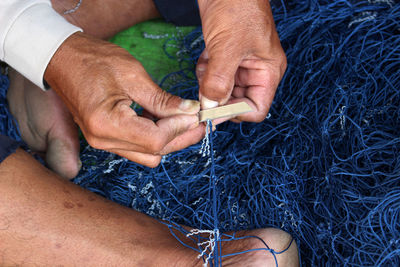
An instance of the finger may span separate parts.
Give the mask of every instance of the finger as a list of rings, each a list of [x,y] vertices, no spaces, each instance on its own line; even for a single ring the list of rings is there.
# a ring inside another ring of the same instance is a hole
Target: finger
[[[166,145],[179,136],[186,133],[191,130],[193,130],[199,127],[199,121],[197,115],[178,115],[170,117],[159,120],[156,124],[165,135],[166,141],[164,145]],[[188,142],[196,142],[198,141],[197,139],[198,133],[196,136],[196,130],[191,133],[190,132],[186,135],[186,138],[181,140],[182,142],[179,147],[186,147]],[[190,138],[194,140],[190,141]]]
[[[232,122],[235,117],[236,116],[229,116],[227,117],[219,118],[212,121],[213,122],[213,126],[215,126],[227,121],[230,121],[231,120]]]
[[[131,85],[132,87],[130,95],[131,98],[145,109],[155,116],[159,118],[167,117],[178,114],[193,114],[197,113],[200,109],[200,105],[198,101],[193,100],[183,99],[177,96],[171,94],[163,90],[153,82],[143,68],[139,68],[137,76],[140,76],[139,86],[137,80],[135,80],[135,85]]]
[[[230,96],[234,85],[235,75],[240,63],[242,56],[234,48],[228,49],[213,48],[208,48],[208,55],[209,55],[207,67],[201,79],[200,88],[200,93],[201,97],[200,101],[203,109],[209,109],[226,103]]]
[[[256,107],[255,112],[248,114],[244,114],[236,118],[243,120],[254,122],[260,122],[264,120],[267,115],[269,110],[271,106],[276,92],[276,88],[268,88],[255,86],[247,89],[246,93],[246,97],[252,101]]]
[[[101,113],[97,114],[97,118],[93,118],[89,125],[90,131],[82,130],[89,144],[94,147],[100,149],[113,149],[118,148],[121,141],[129,143],[131,149],[132,145],[134,152],[138,150],[136,146],[140,146],[142,149],[138,151],[151,154],[158,153],[172,140],[177,136],[190,129],[196,128],[199,123],[197,115],[177,115],[158,120],[157,122],[141,117],[137,116],[135,112],[126,104],[120,104],[115,107],[111,115],[107,114],[105,115]]]
[[[116,154],[129,160],[148,167],[153,168],[157,167],[161,161],[161,156],[159,155],[154,155],[143,153],[131,151],[122,150],[116,149],[111,149],[113,150],[109,150],[109,152]]]
[[[233,95],[238,96],[242,96],[244,93],[244,97],[236,97],[232,98],[227,102],[230,104],[241,102],[245,102],[250,105],[253,111],[251,112],[236,116],[232,121],[237,122],[241,121],[256,122],[260,122],[264,120],[271,106],[276,90],[267,90],[269,89],[264,87],[258,86],[250,86],[252,87],[244,88],[238,87],[233,90]]]
[[[208,60],[208,53],[206,47],[201,54],[196,65],[196,76],[198,80],[199,84],[201,84],[201,82],[207,68]]]
[[[240,65],[250,67],[249,64],[252,64],[252,69],[241,68],[236,75],[236,85],[232,93],[232,97],[239,99],[247,98],[251,100],[255,108],[254,112],[238,116],[237,119],[241,120],[257,122],[264,120],[272,103],[276,90],[283,74],[275,65],[268,64],[263,61],[245,60]]]
[[[232,97],[235,98],[244,98],[246,97],[246,93],[247,87],[237,86],[235,86],[232,92]]]
[[[171,140],[162,150],[157,153],[157,155],[163,155],[186,148],[187,147],[200,141],[204,137],[205,131],[205,124],[199,124],[195,129],[189,130]],[[98,143],[102,142],[102,149],[107,151],[116,150],[133,151],[141,153],[146,153],[149,151],[145,147],[137,145],[124,141],[112,139],[100,139],[95,142]]]
[[[199,124],[198,115],[176,115],[161,119],[156,122],[137,116],[127,116],[122,119],[122,124],[116,128],[119,131],[113,131],[117,134],[114,139],[125,141],[144,147],[146,153],[159,153],[164,147],[166,145],[175,138],[188,130],[196,128]],[[126,107],[120,107],[123,109],[124,115],[130,112],[126,109]]]
[[[273,66],[269,66],[265,71],[249,72],[244,72],[244,79],[252,80],[253,82],[248,84],[256,84],[253,86],[249,86],[245,91],[245,97],[251,100],[255,104],[256,108],[256,112],[251,113],[242,115],[237,117],[239,120],[243,120],[255,122],[260,122],[264,120],[268,113],[273,101],[277,88],[282,77],[283,73]]]
[[[235,85],[240,87],[259,86],[263,86],[267,88],[276,89],[283,75],[279,68],[270,64],[266,63],[258,62],[250,60],[244,60],[241,64],[241,66],[236,74]],[[254,62],[252,68],[241,67],[249,64],[249,62]],[[261,69],[257,69],[257,65],[264,68]]]
[[[131,142],[120,140],[113,138],[107,138],[89,137],[91,138],[87,138],[88,144],[94,148],[109,151],[114,150],[118,150],[133,151],[141,153],[148,153],[148,148],[145,147]]]
[[[90,145],[95,148],[110,151],[110,150],[119,149],[151,154],[159,154],[164,147],[175,138],[188,130],[196,128],[199,124],[197,115],[178,115],[163,119],[156,122],[140,117],[132,118],[132,122],[129,124],[125,124],[119,128],[117,127],[102,136],[87,136],[87,140]]]
[[[166,154],[173,153],[172,152],[181,150],[189,146],[197,143],[201,140],[202,140],[205,134],[205,130],[206,126],[203,124],[201,124],[196,128],[188,131],[180,135],[175,138],[165,146],[161,153],[162,155]]]
[[[158,153],[152,155],[163,155],[171,153],[185,148],[198,142],[203,138],[205,134],[205,130],[206,126],[203,124],[199,124],[197,128],[188,131],[176,137],[171,141]],[[143,154],[149,154],[145,152],[148,151],[146,148],[128,142],[117,140],[105,139],[97,141],[98,142],[103,142],[102,149],[108,151],[131,151]]]

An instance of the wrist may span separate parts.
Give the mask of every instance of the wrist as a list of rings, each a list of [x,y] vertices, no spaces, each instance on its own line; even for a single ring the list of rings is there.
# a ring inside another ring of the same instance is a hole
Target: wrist
[[[79,68],[79,62],[76,61],[76,57],[80,59],[80,65],[86,59],[74,48],[78,45],[82,45],[86,46],[87,44],[84,43],[86,38],[85,34],[78,32],[68,37],[59,47],[50,60],[44,73],[44,78],[45,82],[49,85],[59,94],[58,88],[62,88],[64,86],[58,86],[62,83],[68,87],[70,81],[69,76],[74,76],[76,68]]]

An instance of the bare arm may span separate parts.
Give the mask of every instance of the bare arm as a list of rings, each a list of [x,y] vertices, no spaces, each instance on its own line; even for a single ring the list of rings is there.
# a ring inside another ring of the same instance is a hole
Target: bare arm
[[[62,15],[71,23],[82,28],[86,33],[92,36],[104,39],[112,36],[124,29],[128,28],[140,22],[160,17],[160,15],[153,1],[154,0],[132,0],[128,1],[124,0],[83,0],[80,6],[74,13],[64,14],[64,12],[75,7],[80,0],[51,0],[53,7],[58,13]]]

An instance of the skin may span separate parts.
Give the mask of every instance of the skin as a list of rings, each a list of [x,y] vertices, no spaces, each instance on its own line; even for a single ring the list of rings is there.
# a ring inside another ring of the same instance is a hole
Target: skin
[[[134,2],[103,0],[99,1],[85,1],[77,12],[66,15],[66,19],[84,29],[85,33],[77,33],[69,37],[60,47],[49,63],[44,78],[61,98],[72,114],[75,121],[80,127],[90,145],[94,147],[112,152],[136,162],[153,168],[159,164],[162,155],[178,150],[198,142],[204,134],[204,125],[199,126],[196,114],[200,109],[198,101],[187,101],[164,92],[154,83],[138,61],[127,52],[119,47],[99,39],[113,34],[140,21],[159,16],[152,1],[134,1]],[[137,116],[129,107],[133,101],[145,108],[147,114],[158,119],[157,123],[146,117]],[[54,8],[60,13],[76,4],[53,1]]]
[[[77,127],[71,114],[65,104],[59,96],[63,92],[49,89],[46,93],[13,70],[10,75],[11,85],[7,96],[11,111],[19,124],[23,139],[33,151],[43,154],[49,167],[61,176],[70,179],[76,176],[81,166],[79,159],[79,141],[77,137]],[[64,15],[65,11],[76,5],[76,1],[61,1],[53,0],[52,4],[54,9],[64,16],[67,20],[83,28],[87,34],[80,41],[90,40],[88,47],[95,49],[99,47],[108,49],[110,44],[99,39],[108,37],[127,27],[142,21],[160,16],[152,1],[117,1],[102,0],[94,2],[89,0],[85,1],[75,13]],[[145,112],[147,120],[141,120],[151,128],[151,132],[156,141],[146,139],[145,145],[150,144],[154,151],[150,154],[126,150],[127,145],[121,140],[133,137],[120,134],[116,139],[107,140],[110,132],[119,132],[110,126],[110,119],[98,118],[102,122],[100,131],[96,132],[98,126],[91,127],[86,124],[80,125],[93,147],[107,149],[112,152],[116,152],[130,159],[152,167],[158,164],[162,155],[185,147],[200,140],[204,134],[204,126],[200,124],[198,131],[190,131],[184,136],[175,139],[167,146],[163,147],[162,142],[167,142],[171,135],[177,136],[183,130],[180,125],[184,126],[185,120],[179,120],[176,126],[174,121],[170,120],[170,127],[161,121],[157,123],[163,126],[160,128],[151,121],[157,118],[149,112]],[[189,101],[185,102],[181,99],[164,93],[159,87],[155,85],[139,63],[125,51],[113,45],[111,50],[116,58],[120,55],[127,62],[126,67],[135,69],[142,80],[148,83],[140,88],[147,87],[145,97],[151,98],[157,103],[148,109],[156,109],[156,113],[161,113],[160,117],[185,113],[193,114],[199,110],[199,102]],[[126,100],[126,104],[132,100],[130,97],[126,98],[126,91],[132,91],[129,87],[128,90],[121,90],[122,98]],[[61,70],[74,69],[76,66],[68,67],[61,61]],[[93,85],[85,86],[85,88],[90,88],[87,98],[91,98]],[[120,113],[129,118],[131,111],[127,110]],[[107,94],[99,95],[98,100],[109,98]],[[84,115],[91,121],[96,120],[95,116]],[[135,128],[133,132],[141,135],[142,131]],[[76,104],[89,106],[79,100]],[[127,125],[144,126],[134,122]],[[93,58],[102,57],[101,53],[97,53]],[[196,124],[196,120],[193,115],[190,119]],[[167,127],[170,133],[162,132]],[[74,111],[76,107],[70,105],[70,109]],[[134,79],[134,84],[138,83],[139,79]],[[184,109],[178,109],[181,103]],[[104,121],[108,122],[108,126],[104,126]],[[150,100],[144,99],[145,105]],[[193,124],[185,126],[194,128]],[[118,110],[112,113],[117,116]],[[76,76],[81,78],[81,72]],[[116,146],[124,148],[117,150]],[[75,65],[82,65],[80,61]],[[70,98],[66,98],[67,104]],[[98,106],[98,102],[92,104]],[[76,121],[80,114],[75,117]],[[110,64],[115,66],[116,62]],[[95,75],[100,73],[91,73]]]
[[[202,266],[202,261],[197,259],[197,253],[179,244],[169,232],[166,226],[143,214],[109,201],[77,186],[61,178],[40,164],[23,150],[18,149],[15,153],[6,158],[0,165],[0,241],[0,266],[185,266]],[[270,253],[259,251],[225,258],[222,266],[275,266],[275,261]],[[285,249],[291,241],[291,236],[280,230],[271,228],[240,232],[237,236],[250,235],[258,235],[272,248],[277,251]],[[225,254],[263,246],[257,239],[246,239],[241,241],[222,242],[222,253]],[[286,252],[277,256],[279,266],[298,266],[298,253],[295,241]],[[187,244],[195,246],[190,240],[177,233]]]
[[[76,0],[51,0],[53,8],[67,20],[71,23],[78,26],[84,30],[86,34],[104,40],[111,37],[117,33],[136,24],[144,21],[161,17],[155,5],[153,0],[88,0],[82,1],[81,5],[75,12],[67,14],[63,14],[67,11],[76,6],[77,2]]]
[[[204,128],[199,127],[193,132],[194,116],[176,117],[170,124],[167,120],[179,114],[195,114],[198,110],[194,103],[191,110],[181,110],[182,100],[163,92],[152,82],[139,63],[126,53],[119,51],[117,47],[90,38],[84,34],[75,34],[64,42],[51,61],[45,74],[45,78],[66,104],[92,146],[113,152],[148,166],[157,166],[160,161],[160,155],[175,151],[199,141]],[[206,47],[197,66],[197,73],[200,83],[200,91],[199,95],[203,108],[210,108],[221,104],[245,101],[253,108],[254,112],[236,117],[233,121],[262,121],[267,114],[280,80],[286,68],[286,59],[276,32],[269,1],[265,0],[235,1],[218,0],[214,1],[198,0]],[[106,1],[92,12],[93,18],[73,13],[68,19],[87,29],[89,33],[99,36],[105,36],[132,23],[123,18],[129,18],[131,9],[126,3],[116,4],[102,20],[105,24],[110,23],[110,29],[104,29],[104,35],[95,32],[91,26],[104,12],[110,2]],[[157,133],[160,128],[135,117],[136,123],[127,123],[134,114],[127,108],[133,100],[138,102],[153,116],[160,119],[160,124],[164,122],[168,125],[162,133]],[[130,133],[137,133],[131,135],[123,133],[118,125],[125,125],[126,122]],[[153,138],[152,142],[146,138],[138,138],[143,129]],[[158,15],[151,11],[155,7],[149,5],[144,14]],[[121,133],[115,134],[115,123],[119,129]],[[95,98],[92,94],[94,87],[96,91]],[[83,72],[86,79],[79,78]],[[102,127],[98,127],[99,121],[103,122]],[[97,110],[87,110],[96,106]],[[83,6],[81,12],[85,14],[85,10]],[[112,55],[111,61],[106,55]],[[94,7],[88,3],[86,7]]]
[[[268,113],[278,85],[286,69],[286,58],[276,31],[269,1],[265,0],[252,0],[248,1],[236,0],[198,0],[206,48],[200,57],[197,66],[196,71],[200,84],[200,99],[203,108],[209,108],[221,105],[245,101],[252,107],[253,112],[238,116],[232,120],[236,122],[244,121],[259,122],[263,121]]]
[[[68,38],[58,50],[51,60],[45,73],[45,78],[55,92],[59,95],[70,111],[75,121],[79,125],[89,144],[96,148],[106,150],[147,166],[154,167],[158,165],[161,159],[161,155],[178,150],[198,142],[203,137],[204,129],[199,124],[197,113],[200,107],[198,101],[185,100],[165,92],[153,82],[140,63],[125,50],[111,43],[99,40],[82,33],[75,33]],[[148,112],[159,119],[155,122],[147,118],[139,116],[129,107],[133,101],[139,104]]]
[[[76,161],[76,127],[73,121],[78,123],[90,144],[95,147],[111,151],[148,166],[156,166],[163,154],[180,149],[200,140],[204,134],[204,125],[199,125],[194,115],[199,109],[199,103],[189,102],[162,92],[150,79],[139,62],[119,48],[101,40],[123,29],[141,21],[159,16],[152,1],[132,1],[112,0],[85,0],[77,12],[65,15],[66,19],[84,29],[86,34],[75,34],[66,40],[52,59],[45,73],[45,79],[54,89],[51,94],[30,94],[25,90],[36,89],[19,75],[13,73],[12,82],[19,82],[19,86],[13,86],[8,98],[27,140],[40,151],[49,154],[54,163],[48,165],[66,177],[74,176],[67,173],[70,166],[80,166]],[[119,206],[63,180],[57,175],[40,165],[25,152],[19,150],[0,164],[0,251],[0,266],[62,265],[69,266],[202,266],[195,253],[181,246],[168,232],[165,226],[141,213]],[[260,121],[266,114],[280,78],[283,74],[285,62],[273,24],[268,1],[207,1],[199,0],[199,4],[208,55],[204,52],[197,67],[200,83],[200,95],[203,107],[207,107],[207,99],[222,104],[243,99],[253,105],[258,115],[251,117],[239,117],[238,120]],[[276,266],[270,253],[254,252],[224,259],[223,266]],[[287,247],[292,238],[286,233],[276,229],[261,229],[239,233],[239,235],[258,235],[275,250],[279,251]],[[252,238],[236,242],[223,242],[223,254],[261,247],[260,242]],[[278,256],[278,266],[298,266],[297,246],[294,242],[288,251]],[[151,116],[160,119],[155,122],[145,117],[140,117],[128,108],[132,100],[141,104]],[[75,6],[77,1],[53,1],[53,7],[61,13]],[[56,141],[61,141],[60,147],[67,145],[68,149],[55,147]],[[244,34],[244,41],[237,42],[237,36]],[[257,102],[257,96],[262,96],[266,103]],[[240,35],[226,34],[234,30]],[[228,53],[226,57],[220,57],[220,53]],[[34,120],[43,115],[46,119]],[[14,108],[23,103],[24,108]],[[244,25],[243,21],[253,22]]]
[[[81,167],[81,163],[79,159],[79,149],[78,130],[69,111],[56,93],[52,90],[43,91],[13,69],[10,69],[9,73],[10,83],[10,87],[7,93],[7,98],[10,105],[10,110],[14,117],[18,122],[22,139],[27,143],[31,150],[42,155],[46,162],[48,167],[61,176],[67,179],[71,179],[75,177]]]
[[[198,142],[204,135],[204,124],[199,125],[195,115],[200,108],[198,102],[184,100],[164,92],[152,81],[139,62],[121,48],[99,39],[111,36],[121,30],[144,20],[160,17],[152,0],[141,1],[105,0],[85,0],[76,12],[65,15],[63,13],[77,5],[75,0],[52,0],[53,7],[70,22],[83,28],[85,33],[74,34],[63,43],[50,62],[45,74],[45,78],[64,104],[59,103],[51,108],[65,109],[64,105],[68,108],[74,121],[79,125],[90,145],[96,148],[107,150],[152,168],[159,164],[162,155],[178,150]],[[242,1],[238,0],[198,0],[206,48],[199,59],[196,70],[200,85],[199,97],[203,109],[225,104],[246,101],[254,111],[237,117],[215,120],[214,125],[229,119],[236,122],[245,121],[259,122],[263,120],[267,114],[273,99],[278,84],[286,68],[286,59],[276,32],[269,1],[263,0]],[[52,158],[55,163],[48,165],[66,178],[75,176],[80,165],[74,147],[79,142],[72,135],[56,136],[62,145],[68,147],[66,155],[61,155],[60,149],[53,149]],[[14,114],[20,124],[31,120],[32,114],[49,114],[47,106],[32,105],[29,100],[10,99],[10,105],[26,105],[25,110],[32,110],[31,114]],[[75,124],[64,116],[60,116],[52,121],[53,128],[70,127],[69,132],[75,131]],[[139,102],[145,109],[146,116],[140,117],[128,108],[132,101]],[[20,128],[36,127],[36,132],[46,132],[51,130],[45,122]],[[44,153],[52,147],[52,143],[46,143]],[[34,97],[54,97],[38,94]],[[33,87],[24,81],[25,87]],[[54,165],[60,165],[57,171]],[[31,118],[24,121],[23,117]],[[49,102],[40,100],[35,102]]]

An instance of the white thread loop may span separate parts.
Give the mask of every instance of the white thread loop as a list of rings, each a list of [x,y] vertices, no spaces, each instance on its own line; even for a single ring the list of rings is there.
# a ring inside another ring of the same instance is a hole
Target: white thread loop
[[[196,257],[199,259],[205,255],[207,255],[207,257],[204,262],[203,266],[206,267],[211,258],[214,253],[214,250],[216,245],[216,241],[219,240],[219,231],[218,229],[212,230],[208,230],[192,229],[186,236],[188,237],[201,234],[209,234],[208,240],[196,244],[203,249],[199,255]],[[211,251],[207,254],[207,250]]]
[[[210,143],[209,136],[210,132],[209,125],[211,122],[212,121],[207,121],[206,133],[204,138],[203,138],[201,147],[199,152],[202,156],[203,157],[209,157],[210,155]]]

